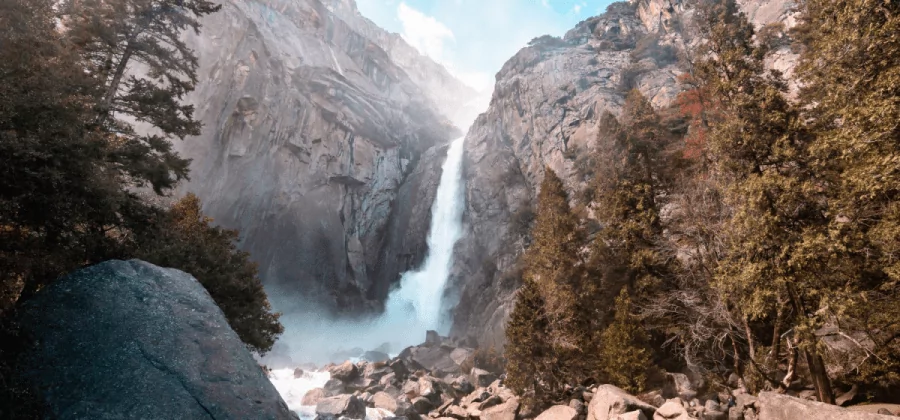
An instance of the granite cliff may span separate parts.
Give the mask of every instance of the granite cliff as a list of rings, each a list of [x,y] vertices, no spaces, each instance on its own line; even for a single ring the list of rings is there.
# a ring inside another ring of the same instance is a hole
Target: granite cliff
[[[577,172],[578,157],[595,147],[598,121],[605,109],[618,115],[628,89],[638,88],[658,109],[672,104],[680,90],[677,78],[682,71],[677,63],[678,54],[697,41],[687,29],[693,12],[689,2],[678,0],[633,0],[612,4],[605,14],[585,20],[560,38],[545,36],[534,39],[506,63],[499,73],[489,109],[478,118],[467,134],[464,164],[466,191],[465,234],[457,247],[453,280],[460,299],[454,314],[453,335],[476,337],[483,345],[502,345],[504,324],[513,306],[513,295],[519,284],[517,259],[526,246],[529,217],[536,200],[538,188],[547,165],[561,176],[571,193],[584,185]],[[740,5],[758,27],[773,22],[792,24],[791,4],[784,0],[745,0]],[[774,55],[771,66],[789,72],[797,57],[785,46]]]
[[[371,310],[386,294],[390,284],[424,257],[430,205],[448,142],[462,134],[447,117],[475,94],[441,67],[418,53],[398,36],[386,33],[359,14],[353,0],[224,0],[222,11],[205,18],[201,35],[188,35],[188,42],[199,55],[201,81],[189,100],[197,106],[196,115],[204,124],[204,135],[184,141],[179,152],[193,160],[191,179],[181,190],[196,192],[204,202],[204,210],[219,224],[242,231],[242,245],[260,264],[261,274],[276,306],[301,296],[324,307],[351,312]]]

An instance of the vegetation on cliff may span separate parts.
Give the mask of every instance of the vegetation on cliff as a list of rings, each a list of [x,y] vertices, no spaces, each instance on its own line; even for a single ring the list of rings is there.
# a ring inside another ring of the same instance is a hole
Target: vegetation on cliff
[[[801,2],[799,26],[789,31],[779,30],[779,42],[774,42],[771,27],[759,34],[733,1],[699,1],[692,19],[702,41],[684,56],[684,91],[671,109],[656,111],[635,91],[629,94],[621,116],[604,115],[600,120],[600,137],[586,173],[595,176],[589,190],[578,196],[588,201],[601,228],[592,240],[567,245],[579,270],[570,277],[541,277],[559,285],[542,285],[527,274],[507,331],[509,372],[566,371],[553,363],[589,369],[578,377],[611,382],[638,392],[653,364],[670,365],[674,359],[723,382],[733,372],[751,393],[767,389],[785,391],[799,381],[815,386],[819,401],[835,402],[835,386],[861,385],[873,396],[900,385],[895,371],[900,355],[900,314],[897,310],[900,237],[900,89],[900,46],[895,35],[900,31],[900,7],[896,3],[862,0]],[[568,308],[595,308],[570,336],[590,337],[568,353],[552,352],[540,366],[518,356],[544,349],[525,348],[521,334],[559,334],[547,314],[554,311],[549,291],[576,284],[579,292],[566,294]],[[789,42],[802,55],[796,76],[802,88],[793,96],[781,73],[765,68],[772,49]],[[561,401],[564,395],[539,377],[510,384],[542,405]],[[559,245],[543,243],[523,254],[526,266]],[[547,204],[540,199],[533,235],[544,229],[558,230],[540,216]],[[543,239],[569,241],[580,234],[568,233]]]

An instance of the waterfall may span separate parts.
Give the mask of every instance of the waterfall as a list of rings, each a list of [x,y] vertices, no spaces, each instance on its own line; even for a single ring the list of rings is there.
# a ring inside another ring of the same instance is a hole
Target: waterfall
[[[462,163],[464,136],[453,141],[449,148],[432,208],[432,217],[427,241],[428,253],[421,267],[417,270],[403,273],[399,287],[390,294],[386,303],[386,311],[379,322],[387,326],[406,327],[411,341],[405,345],[417,344],[422,341],[427,330],[436,330],[444,334],[448,332],[449,326],[448,317],[444,313],[443,297],[452,264],[453,249],[461,234],[461,221],[464,204],[464,198],[462,192]]]

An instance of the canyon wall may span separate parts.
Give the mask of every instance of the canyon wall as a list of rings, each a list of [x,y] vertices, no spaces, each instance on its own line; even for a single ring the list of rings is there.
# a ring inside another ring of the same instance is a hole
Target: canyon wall
[[[242,246],[260,265],[260,273],[276,308],[301,300],[318,308],[354,313],[375,309],[399,274],[423,259],[431,205],[448,142],[461,134],[446,115],[459,104],[447,99],[452,91],[460,102],[471,92],[431,60],[408,52],[412,48],[360,17],[353,0],[224,0],[222,10],[204,19],[201,34],[189,34],[187,41],[200,57],[199,84],[189,99],[196,107],[196,117],[204,123],[203,135],[178,145],[181,153],[192,160],[191,179],[178,193],[194,192],[203,200],[204,210],[220,225],[241,230]]]
[[[476,120],[466,138],[465,170],[466,190],[465,234],[457,248],[453,276],[458,302],[454,315],[453,335],[476,337],[483,346],[503,346],[503,326],[513,307],[514,293],[520,285],[521,264],[518,260],[526,246],[529,216],[534,210],[538,189],[546,167],[552,168],[564,181],[571,195],[586,185],[586,179],[580,179],[576,167],[579,157],[596,146],[598,119],[606,110],[618,115],[628,89],[637,88],[659,109],[671,105],[681,90],[676,78],[682,73],[677,54],[697,42],[688,30],[693,10],[689,3],[678,0],[634,0],[612,4],[605,14],[585,20],[560,38],[548,36],[536,38],[507,62],[499,73],[489,109]],[[740,4],[753,22],[759,26],[774,22],[791,22],[790,3],[783,0],[745,0]],[[772,67],[790,71],[796,58],[786,47],[775,53]]]

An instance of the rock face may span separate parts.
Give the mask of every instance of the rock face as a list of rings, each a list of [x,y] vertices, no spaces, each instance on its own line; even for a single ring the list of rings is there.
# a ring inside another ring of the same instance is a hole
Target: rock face
[[[285,308],[278,296],[295,303],[299,295],[328,308],[357,312],[370,309],[386,296],[390,284],[424,257],[431,204],[448,142],[461,134],[442,113],[455,106],[450,92],[462,102],[470,92],[438,65],[424,57],[410,53],[399,38],[388,42],[388,35],[357,14],[354,1],[330,0],[223,0],[221,11],[204,18],[201,35],[188,34],[187,43],[200,55],[200,82],[189,99],[196,107],[195,115],[204,123],[204,133],[179,145],[181,154],[193,159],[191,179],[180,192],[194,191],[204,201],[204,211],[222,225],[242,231],[242,247],[260,263],[262,277],[277,307]],[[418,69],[421,77],[410,77]]]
[[[517,259],[525,249],[531,212],[536,204],[537,189],[548,165],[561,177],[571,193],[583,187],[586,181],[579,173],[580,157],[595,147],[599,118],[606,110],[618,115],[629,88],[638,88],[657,108],[671,104],[680,90],[676,77],[681,73],[675,61],[676,51],[691,42],[681,30],[693,14],[680,0],[633,0],[629,3],[614,3],[605,14],[585,20],[561,38],[546,36],[534,39],[506,63],[497,75],[497,80],[489,109],[478,118],[467,134],[464,167],[466,190],[465,231],[457,249],[452,280],[459,291],[459,302],[454,313],[453,334],[460,337],[475,336],[483,346],[502,346],[503,326],[512,308],[513,293],[519,287]],[[745,0],[740,3],[757,25],[790,20],[788,0]],[[794,65],[787,48],[778,51],[780,59],[769,63],[773,68],[788,69]],[[655,40],[659,48],[645,48]]]
[[[770,392],[761,392],[756,404],[759,411],[759,420],[782,420],[805,419],[828,420],[890,420],[896,417],[887,415],[854,411],[832,405],[800,399]]]
[[[243,343],[228,325],[224,315],[198,281],[181,271],[160,268],[144,262],[133,260],[107,262],[81,270],[43,290],[23,308],[20,320],[34,345],[19,362],[27,378],[44,391],[43,397],[52,417],[63,419],[178,418],[205,419],[292,419],[293,415]]]

